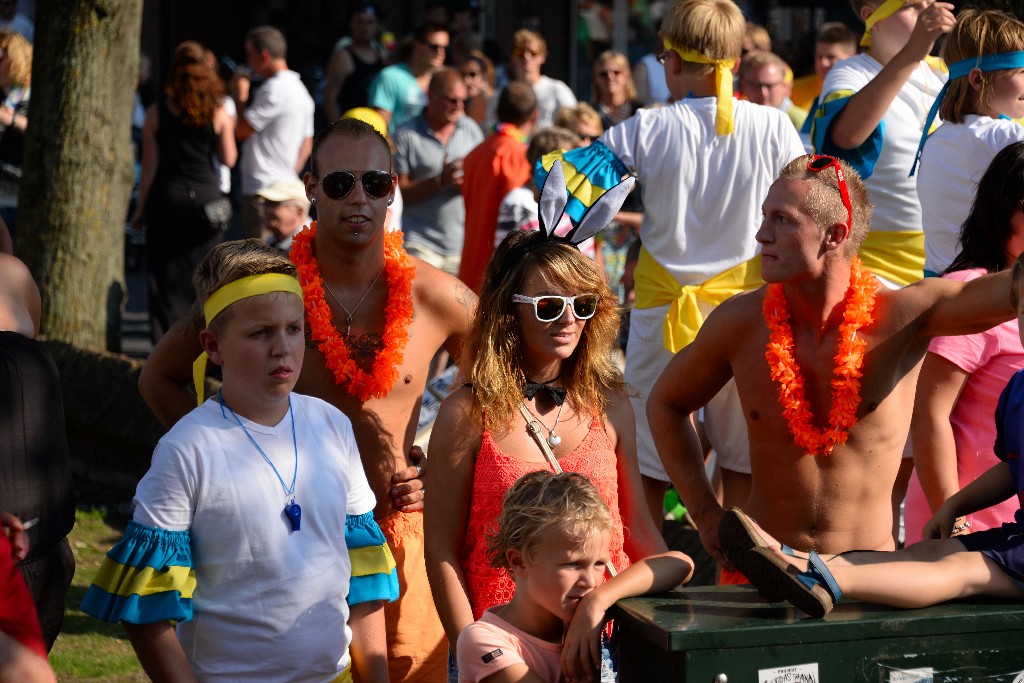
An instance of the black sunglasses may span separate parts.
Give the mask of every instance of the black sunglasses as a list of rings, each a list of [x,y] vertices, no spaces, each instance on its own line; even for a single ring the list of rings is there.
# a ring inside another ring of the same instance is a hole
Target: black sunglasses
[[[356,175],[347,171],[333,171],[324,175],[319,182],[322,186],[325,194],[331,199],[340,200],[348,196],[353,189],[357,179]],[[380,199],[391,193],[394,183],[394,178],[390,172],[382,170],[372,170],[361,173],[358,177],[366,194],[373,198]]]

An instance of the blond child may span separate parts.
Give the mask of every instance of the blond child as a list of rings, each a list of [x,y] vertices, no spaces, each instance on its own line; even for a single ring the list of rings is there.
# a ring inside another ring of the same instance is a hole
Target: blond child
[[[545,682],[595,680],[601,664],[600,632],[605,620],[605,611],[619,599],[668,590],[690,579],[694,562],[684,554],[673,550],[641,560],[608,581],[611,517],[595,486],[584,476],[573,472],[556,474],[541,470],[524,475],[506,492],[496,530],[486,539],[490,564],[511,573],[517,587],[511,602],[487,610],[481,618],[461,631],[457,645],[459,680],[466,683]]]
[[[122,623],[147,674],[155,680],[351,681],[353,672],[362,680],[387,681],[382,601],[398,598],[395,563],[372,513],[376,501],[363,472],[349,419],[327,403],[291,392],[301,370],[305,348],[303,304],[294,266],[276,250],[256,239],[220,244],[200,263],[193,280],[202,305],[200,341],[204,349],[195,374],[201,383],[206,357],[223,369],[223,386],[216,396],[202,402],[202,384],[196,385],[201,405],[183,418],[158,442],[150,469],[137,486],[134,514],[123,539],[109,552],[83,602],[82,610],[102,620]]]
[[[867,25],[862,43],[867,51],[836,64],[825,77],[818,110],[813,115],[811,138],[816,153],[838,157],[852,166],[866,183],[874,208],[871,231],[860,253],[864,264],[891,287],[900,287],[922,278],[924,259],[921,208],[915,181],[908,176],[932,102],[947,80],[941,62],[928,57],[937,38],[950,31],[955,23],[952,4],[945,2],[890,0],[851,0],[852,8]]]
[[[1024,23],[1004,11],[967,8],[959,12],[956,25],[944,42],[941,53],[951,72],[946,90],[940,93],[932,109],[944,122],[935,132],[920,141],[921,151],[916,177],[918,195],[921,201],[924,236],[926,275],[940,275],[953,261],[959,250],[960,230],[970,211],[980,179],[997,153],[1011,143],[1024,139],[1024,128],[1014,120],[1024,116]]]

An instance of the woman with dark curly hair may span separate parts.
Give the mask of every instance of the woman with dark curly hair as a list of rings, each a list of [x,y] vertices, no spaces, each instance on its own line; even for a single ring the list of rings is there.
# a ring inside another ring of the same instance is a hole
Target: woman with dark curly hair
[[[198,43],[188,40],[178,46],[162,99],[148,108],[143,129],[142,170],[137,208],[131,220],[134,228],[146,224],[146,244],[152,338],[155,343],[172,324],[189,310],[195,298],[190,275],[209,250],[221,241],[231,213],[230,204],[219,188],[219,177],[213,165],[214,155],[224,165],[233,167],[237,158],[233,119],[222,104],[225,95],[224,86],[213,68],[209,51]]]
[[[613,517],[610,565],[622,572],[632,561],[667,550],[645,506],[636,458],[634,418],[624,382],[611,359],[620,321],[617,301],[593,263],[574,244],[590,236],[579,230],[561,239],[543,227],[557,225],[560,211],[549,212],[545,203],[549,196],[547,184],[541,199],[541,231],[513,231],[501,242],[486,272],[476,318],[464,345],[460,367],[468,383],[444,399],[429,442],[429,479],[444,486],[425,500],[426,564],[434,600],[451,645],[456,643],[459,633],[490,607],[509,602],[515,589],[512,579],[487,563],[485,536],[500,512],[502,496],[522,474],[541,469],[575,471],[588,477],[598,488]],[[624,193],[599,225],[604,226],[621,204]]]
[[[0,105],[0,216],[6,223],[10,233],[14,235],[26,131],[28,123],[29,106],[31,94],[31,70],[33,50],[32,44],[19,33],[2,28],[0,32],[0,89],[3,99]]]

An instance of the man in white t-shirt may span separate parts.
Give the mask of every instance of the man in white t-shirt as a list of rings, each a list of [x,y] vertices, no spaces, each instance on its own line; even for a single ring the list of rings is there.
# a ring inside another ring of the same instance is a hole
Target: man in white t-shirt
[[[289,70],[286,60],[286,40],[279,30],[268,25],[252,29],[247,35],[245,45],[248,62],[254,73],[266,79],[250,99],[247,80],[237,79],[234,94],[239,112],[236,134],[237,139],[244,142],[240,165],[241,192],[244,198],[242,213],[242,228],[246,237],[260,237],[262,223],[256,195],[259,190],[289,175],[299,176],[309,157],[312,147],[314,103],[298,73]]]
[[[760,203],[783,166],[804,152],[796,130],[784,112],[733,98],[731,70],[741,50],[745,21],[737,6],[708,0],[684,0],[669,11],[660,27],[665,49],[661,56],[673,105],[639,110],[634,116],[609,129],[599,140],[622,162],[621,170],[635,173],[642,188],[645,211],[640,231],[643,248],[635,271],[636,299],[631,315],[625,376],[637,393],[630,399],[637,419],[638,463],[652,515],[660,523],[662,502],[669,478],[655,447],[647,419],[647,395],[673,355],[692,340],[704,317],[727,296],[760,285],[758,246],[754,236],[761,219]],[[728,386],[704,409],[705,426],[722,468],[726,499],[736,505],[745,501],[750,479],[746,429],[734,387]],[[713,23],[720,29],[700,52],[694,49]]]
[[[524,81],[532,87],[536,96],[538,117],[536,124],[538,129],[552,125],[555,112],[564,107],[571,107],[577,105],[577,99],[568,85],[561,81],[542,75],[541,68],[545,62],[548,52],[546,41],[540,34],[526,29],[515,31],[512,61],[514,80]]]

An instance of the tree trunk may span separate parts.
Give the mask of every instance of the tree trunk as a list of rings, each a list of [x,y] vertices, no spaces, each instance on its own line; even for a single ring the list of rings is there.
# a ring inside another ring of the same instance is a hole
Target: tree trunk
[[[134,177],[134,163],[130,137],[132,104],[137,79],[142,0],[38,0],[33,64],[32,95],[18,210],[17,253],[31,269],[43,295],[41,334],[85,348],[119,350],[120,312],[125,295],[123,257],[126,214]]]

